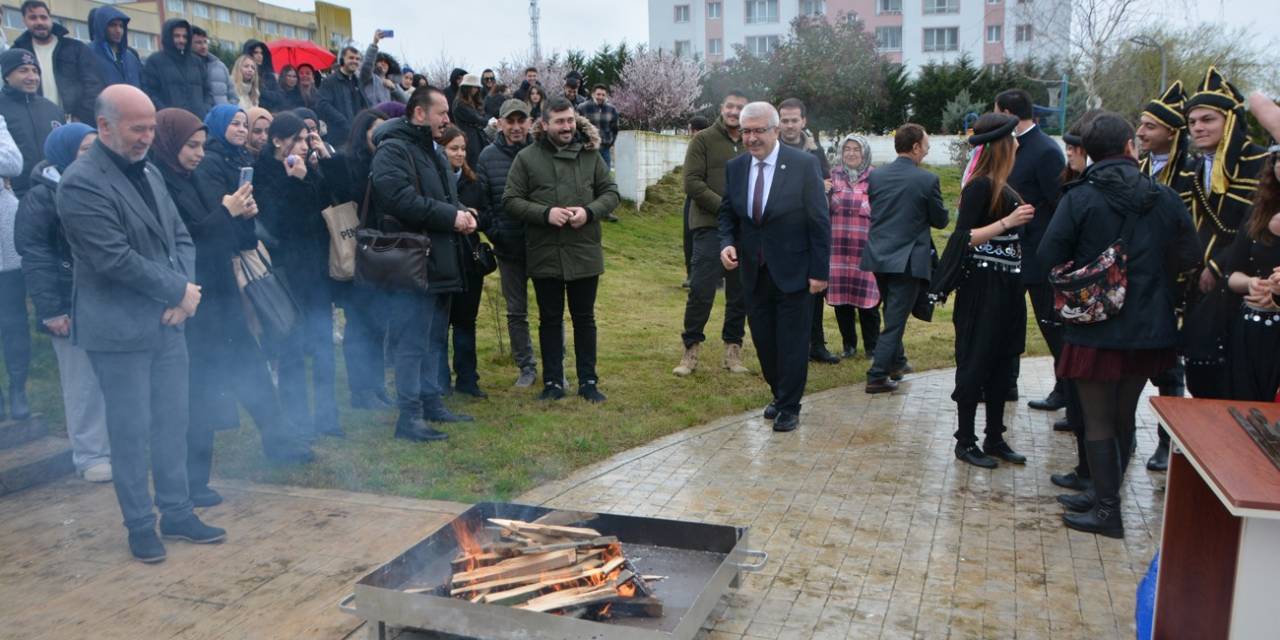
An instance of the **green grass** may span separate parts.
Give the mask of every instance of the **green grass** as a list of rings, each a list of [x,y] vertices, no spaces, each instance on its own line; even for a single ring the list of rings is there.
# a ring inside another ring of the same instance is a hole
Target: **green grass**
[[[284,470],[265,465],[252,421],[245,417],[244,428],[217,436],[216,474],[257,481],[461,501],[511,498],[537,485],[665,435],[727,415],[761,408],[769,400],[765,384],[757,375],[733,376],[719,368],[722,345],[714,338],[704,345],[702,367],[690,378],[675,378],[670,372],[682,353],[680,334],[686,293],[679,285],[684,276],[680,237],[683,197],[677,173],[649,189],[647,201],[638,212],[624,203],[621,223],[605,225],[606,268],[597,303],[600,384],[610,401],[595,407],[572,395],[556,404],[536,401],[537,389],[512,389],[515,371],[505,350],[506,337],[497,275],[487,278],[478,329],[481,385],[491,396],[485,401],[447,399],[449,406],[476,416],[475,424],[447,427],[449,441],[424,445],[392,440],[394,413],[344,410],[342,419],[349,436],[344,440],[324,439],[317,444],[318,461],[305,467]],[[932,323],[909,322],[906,351],[917,370],[953,366],[953,333],[949,308],[940,308]],[[838,365],[811,365],[807,390],[813,392],[864,381],[868,360],[861,356]],[[946,200],[953,207],[958,196],[958,170],[941,170]],[[722,295],[717,302],[706,333],[717,337],[723,313]],[[826,312],[828,345],[840,343],[832,313]],[[344,408],[349,402],[340,366],[339,403]],[[749,339],[745,359],[753,371],[758,369]],[[1046,351],[1040,339],[1032,338],[1029,346],[1035,354]],[[573,385],[572,348],[565,365]],[[938,247],[945,245],[944,235],[938,233]],[[1038,336],[1030,321],[1028,336]]]

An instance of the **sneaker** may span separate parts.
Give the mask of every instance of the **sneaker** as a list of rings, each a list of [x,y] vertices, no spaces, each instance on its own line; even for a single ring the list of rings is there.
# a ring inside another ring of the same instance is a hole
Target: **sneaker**
[[[673,375],[684,377],[692,374],[696,369],[698,364],[700,347],[700,343],[695,343],[685,347],[680,363],[672,370]]]
[[[553,383],[547,383],[539,396],[538,400],[550,401],[559,400],[565,397],[564,386]]]
[[[589,402],[596,403],[602,403],[608,398],[598,390],[597,385],[593,380],[580,385],[577,394]]]
[[[223,502],[222,496],[214,490],[206,486],[202,488],[193,488],[189,490],[189,497],[194,508],[205,508],[215,506]]]
[[[167,555],[163,544],[153,528],[128,532],[128,545],[134,558],[144,563],[152,564],[164,561]]]
[[[536,382],[537,376],[537,371],[534,367],[522,368],[518,378],[513,386],[520,388],[527,388],[532,386]]]
[[[206,525],[194,513],[180,518],[161,517],[159,529],[162,536],[167,539],[177,539],[184,540],[198,544],[209,544],[224,541],[227,532],[223,529]]]
[[[743,363],[741,354],[742,348],[741,344],[726,343],[724,356],[722,364],[723,368],[735,374],[745,374],[750,372]]]
[[[112,481],[112,468],[110,463],[102,463],[84,470],[81,474],[84,480],[94,483],[103,483]]]

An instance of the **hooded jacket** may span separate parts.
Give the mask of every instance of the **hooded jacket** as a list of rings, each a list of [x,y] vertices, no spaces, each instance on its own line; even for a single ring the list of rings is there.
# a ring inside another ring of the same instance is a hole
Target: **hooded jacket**
[[[428,257],[428,294],[442,294],[462,291],[465,287],[462,271],[462,238],[453,230],[457,212],[461,209],[448,164],[442,153],[435,151],[429,128],[412,124],[405,116],[387,121],[375,129],[374,142],[376,146],[370,171],[373,198],[371,205],[376,215],[370,226],[387,231],[409,231],[427,234],[431,242],[431,251]]]
[[[19,198],[24,196],[29,186],[29,176],[34,166],[44,159],[43,147],[46,139],[53,129],[62,124],[64,113],[56,104],[36,94],[28,94],[16,88],[6,85],[0,88],[0,113],[23,159],[22,171],[11,178],[12,191]]]
[[[479,182],[487,195],[490,225],[486,232],[494,247],[496,253],[503,259],[525,262],[525,224],[506,213],[503,207],[503,197],[510,168],[517,154],[528,145],[528,137],[523,145],[508,144],[504,134],[498,133],[491,144],[482,150],[475,168]]]
[[[105,87],[116,84],[127,84],[141,88],[141,75],[142,63],[138,54],[132,47],[128,46],[129,24],[131,19],[121,11],[110,5],[105,5],[92,9],[90,17],[91,49],[98,66],[98,71]],[[113,20],[122,20],[124,30],[120,45],[112,45],[107,36],[107,27]]]
[[[399,66],[391,56],[379,53],[378,45],[372,43],[366,50],[357,75],[363,93],[368,105],[373,106],[390,101],[407,102],[408,96],[395,80],[399,75]],[[385,76],[378,75],[375,64],[380,57],[387,61],[391,67],[388,74],[393,80],[393,85],[390,89],[384,85],[383,80]]]
[[[263,53],[263,62],[259,69],[259,106],[274,112],[285,108],[283,92],[280,88],[270,49],[266,44],[259,40],[251,39],[243,43],[242,54],[252,57],[251,52],[256,46],[261,46]]]
[[[599,134],[585,118],[578,116],[575,138],[565,147],[557,147],[544,132],[541,119],[534,123],[531,133],[533,142],[517,154],[509,172],[503,198],[504,212],[525,224],[527,274],[533,278],[549,278],[571,281],[600,275],[604,270],[600,219],[618,207],[620,196],[607,166],[599,152]],[[582,227],[574,229],[570,224],[558,228],[547,221],[552,206],[561,207],[581,206],[588,211],[588,220]]]
[[[1108,159],[1091,165],[1077,182],[1067,185],[1040,243],[1039,255],[1047,270],[1070,261],[1078,267],[1089,263],[1120,236],[1126,216],[1138,215],[1126,245],[1127,286],[1124,307],[1118,316],[1092,325],[1066,324],[1065,341],[1070,344],[1105,349],[1152,349],[1174,347],[1177,337],[1174,309],[1176,275],[1196,265],[1200,257],[1200,244],[1188,213],[1176,193],[1142,174],[1131,159]]]
[[[143,89],[151,98],[157,110],[170,107],[186,109],[202,120],[214,103],[211,91],[207,81],[207,71],[204,61],[190,51],[189,40],[186,49],[179,49],[175,46],[172,35],[174,28],[183,27],[190,33],[190,25],[186,20],[172,19],[165,22],[162,31],[162,50],[150,55],[143,66],[142,75]]]
[[[451,110],[458,91],[460,80],[467,74],[466,70],[459,68],[454,68],[450,73],[447,87],[443,91]]]
[[[69,36],[68,30],[59,23],[53,23],[52,32],[58,39],[53,55],[56,86],[64,113],[83,123],[94,123],[94,102],[104,87],[96,59],[86,44]],[[27,31],[14,41],[13,47],[34,52],[31,32]]]

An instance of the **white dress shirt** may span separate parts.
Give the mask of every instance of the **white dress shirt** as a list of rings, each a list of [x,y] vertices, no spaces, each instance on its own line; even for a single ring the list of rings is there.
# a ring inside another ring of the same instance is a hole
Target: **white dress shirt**
[[[764,160],[757,160],[754,156],[750,156],[750,163],[748,181],[748,190],[747,215],[751,217],[754,203],[753,198],[755,191],[757,176],[759,172],[758,163],[764,162],[764,176],[763,197],[761,205],[762,217],[767,204],[776,167],[781,143],[775,142],[774,148]]]

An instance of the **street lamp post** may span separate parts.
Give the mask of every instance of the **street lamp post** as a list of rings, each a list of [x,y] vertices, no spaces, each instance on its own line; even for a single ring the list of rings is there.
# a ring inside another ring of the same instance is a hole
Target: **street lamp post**
[[[1161,43],[1147,36],[1136,36],[1129,39],[1131,42],[1140,46],[1153,48],[1157,49],[1160,56],[1161,67],[1160,80],[1160,94],[1163,95],[1167,88],[1167,58],[1165,48]]]

